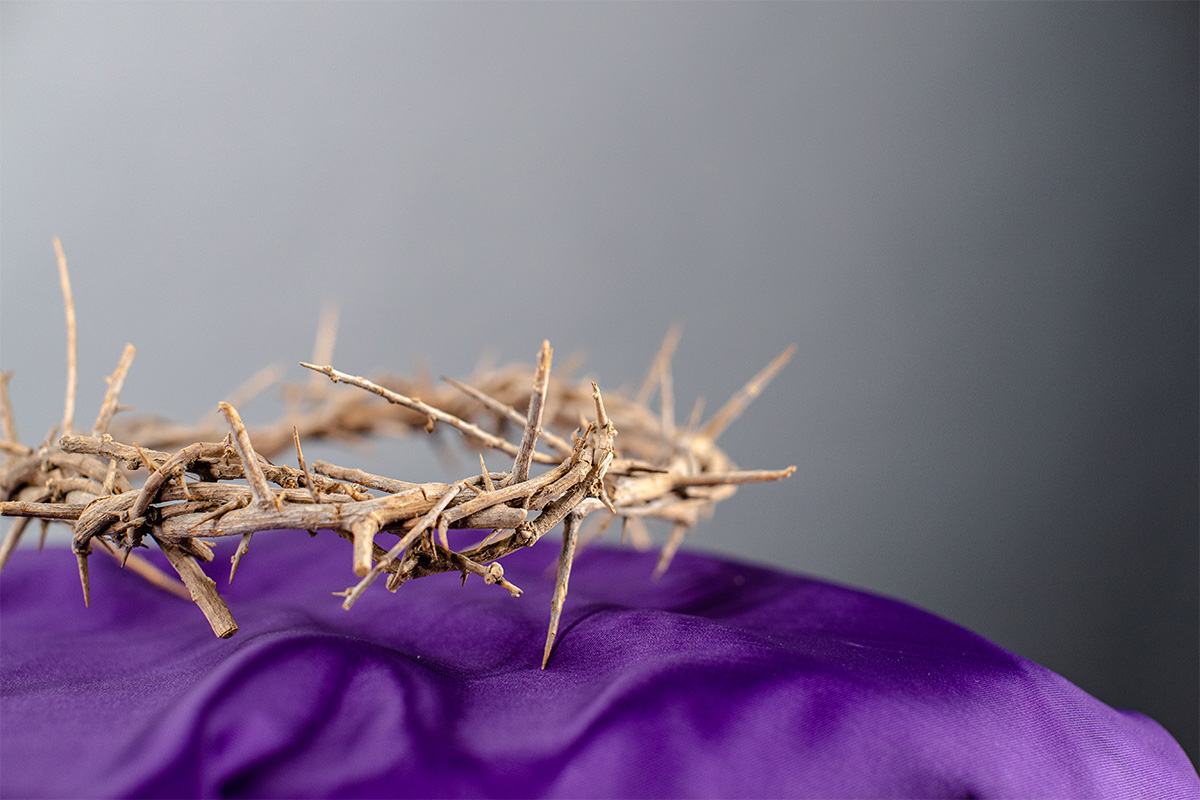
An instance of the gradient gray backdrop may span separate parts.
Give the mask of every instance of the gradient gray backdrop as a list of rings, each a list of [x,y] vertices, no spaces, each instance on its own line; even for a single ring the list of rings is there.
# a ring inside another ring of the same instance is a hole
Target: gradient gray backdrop
[[[531,361],[544,336],[560,354],[586,353],[586,372],[608,386],[636,384],[672,319],[685,325],[674,374],[683,414],[700,393],[715,406],[787,343],[800,346],[792,364],[722,441],[743,467],[800,467],[788,483],[746,488],[692,535],[690,545],[853,584],[923,605],[1054,669],[1108,703],[1154,715],[1197,757],[1197,4],[1113,4],[32,4],[2,3],[0,167],[0,334],[22,436],[33,444],[60,418],[65,340],[50,237],[64,238],[79,306],[82,418],[91,419],[125,341],[140,347],[123,401],[180,420],[196,419],[261,366],[277,361],[300,381],[321,306],[337,302],[343,315],[335,364],[349,372],[412,371],[423,360],[435,374],[467,375],[485,350],[501,361]],[[401,477],[433,478],[442,467],[423,445],[380,443],[341,459]],[[279,407],[266,399],[245,409],[251,422],[273,419]]]

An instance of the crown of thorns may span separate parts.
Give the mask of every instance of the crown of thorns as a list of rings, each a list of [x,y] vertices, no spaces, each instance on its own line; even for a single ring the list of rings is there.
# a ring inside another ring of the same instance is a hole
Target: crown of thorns
[[[444,385],[395,377],[363,378],[323,365],[300,362],[316,374],[307,386],[288,387],[285,419],[249,432],[232,402],[219,403],[219,412],[190,427],[149,419],[116,420],[119,394],[136,352],[126,345],[89,436],[75,432],[76,355],[74,306],[62,245],[54,239],[68,327],[67,392],[62,423],[36,448],[20,444],[6,387],[11,373],[0,374],[0,421],[4,462],[0,472],[0,514],[16,517],[0,547],[1,570],[31,520],[58,521],[71,525],[85,603],[89,602],[88,558],[95,546],[158,587],[197,603],[218,637],[230,637],[239,629],[215,585],[196,562],[214,559],[210,538],[240,536],[230,569],[231,582],[255,532],[280,529],[331,530],[352,543],[352,567],[358,582],[339,593],[347,610],[382,575],[392,593],[410,579],[451,571],[476,575],[519,596],[522,590],[505,579],[500,558],[537,542],[561,521],[563,539],[542,668],[550,659],[576,548],[622,519],[622,540],[649,547],[646,519],[666,520],[671,526],[654,574],[665,571],[688,530],[742,483],[782,480],[796,469],[739,471],[715,441],[790,358],[794,348],[783,351],[704,423],[699,402],[685,425],[676,425],[670,363],[680,332],[672,327],[635,397],[603,396],[596,384],[575,385],[551,376],[552,349],[543,341],[534,369],[517,366],[481,373],[467,383],[446,379]],[[497,450],[513,459],[509,471],[490,472],[480,451],[480,471],[454,482],[410,483],[320,461],[306,463],[300,440],[433,430],[440,423],[459,430],[471,448]],[[336,315],[322,314],[314,362],[331,361]],[[154,541],[178,574],[179,581],[133,551]],[[491,531],[461,551],[449,547],[448,528]],[[279,378],[266,370],[243,387],[241,403]],[[297,467],[278,465],[267,459],[294,448]],[[333,392],[320,376],[364,390],[360,392]],[[501,434],[515,424],[522,432],[516,445]],[[583,520],[598,511],[599,524],[582,533]],[[658,414],[648,406],[656,391],[660,400]],[[548,468],[532,476],[534,463]]]

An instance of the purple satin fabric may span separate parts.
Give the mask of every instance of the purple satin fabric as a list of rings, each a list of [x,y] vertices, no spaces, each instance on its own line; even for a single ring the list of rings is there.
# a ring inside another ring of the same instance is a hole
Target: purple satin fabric
[[[84,609],[73,557],[68,551],[16,552],[0,581],[0,791],[4,797],[714,796],[719,797],[1199,797],[1200,780],[1174,739],[1146,716],[1111,709],[1053,673],[933,615],[895,601],[819,581],[683,552],[660,581],[649,580],[655,556],[611,548],[589,547],[576,560],[557,646],[548,671],[539,671],[557,554],[549,541],[504,560],[506,576],[526,590],[518,600],[472,576],[463,587],[457,574],[420,579],[390,595],[379,582],[347,613],[330,593],[352,584],[349,546],[331,533],[269,532],[257,535],[233,585],[226,587],[227,549],[210,568],[242,629],[232,640],[216,640],[196,607],[151,588],[101,555],[91,558],[92,609]]]

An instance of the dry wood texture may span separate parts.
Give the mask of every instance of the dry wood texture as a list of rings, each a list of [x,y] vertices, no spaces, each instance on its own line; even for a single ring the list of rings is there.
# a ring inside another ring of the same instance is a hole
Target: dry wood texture
[[[347,610],[385,572],[390,592],[411,579],[448,571],[477,576],[519,597],[521,590],[506,580],[499,559],[536,542],[562,522],[565,530],[542,668],[550,659],[574,554],[592,538],[580,531],[588,515],[602,515],[600,534],[618,516],[637,546],[648,543],[644,519],[664,520],[672,526],[654,575],[666,570],[686,531],[743,483],[779,480],[796,469],[742,471],[716,446],[716,439],[791,357],[786,349],[705,423],[698,405],[686,427],[675,426],[670,362],[680,331],[672,327],[635,400],[601,393],[596,384],[576,385],[551,375],[552,349],[544,341],[534,366],[492,370],[465,383],[446,379],[444,385],[387,376],[371,380],[339,371],[329,364],[302,363],[319,383],[284,387],[290,400],[283,420],[249,431],[232,403],[220,403],[217,412],[193,427],[156,420],[117,420],[118,398],[136,350],[125,347],[90,435],[73,431],[76,371],[74,305],[61,246],[55,239],[68,328],[68,387],[62,426],[37,447],[21,445],[7,391],[8,372],[0,375],[0,514],[16,517],[0,547],[0,570],[32,519],[71,524],[85,601],[89,598],[87,559],[96,543],[159,588],[193,599],[219,637],[232,636],[238,628],[215,583],[197,564],[213,557],[207,538],[241,536],[231,567],[230,581],[257,532],[282,529],[333,530],[351,543],[348,564],[358,581],[340,594]],[[404,481],[304,458],[301,441],[433,430],[439,423],[460,430],[468,447],[498,451],[513,460],[508,471],[489,472],[480,453],[480,472],[450,483]],[[325,311],[319,328],[315,360],[331,361],[335,314]],[[163,550],[182,583],[133,552],[151,541]],[[450,548],[447,529],[489,529],[482,541],[459,551]],[[247,393],[261,390],[279,378],[266,371],[251,380]],[[269,458],[294,451],[298,468],[275,464]],[[320,376],[355,388],[334,392]],[[505,432],[519,425],[522,434],[514,444]],[[648,406],[656,391],[661,401],[656,412]]]

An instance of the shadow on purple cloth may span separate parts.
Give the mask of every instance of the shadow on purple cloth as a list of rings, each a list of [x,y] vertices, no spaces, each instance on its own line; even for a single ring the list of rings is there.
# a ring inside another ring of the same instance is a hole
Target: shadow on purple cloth
[[[505,559],[506,576],[527,591],[518,600],[472,576],[463,587],[457,574],[420,579],[390,595],[379,582],[347,613],[330,593],[352,584],[349,546],[330,533],[270,532],[256,537],[233,585],[226,586],[227,550],[209,567],[242,629],[232,640],[217,640],[195,606],[151,588],[101,555],[91,558],[92,609],[84,609],[73,556],[68,551],[17,551],[0,581],[0,788],[3,797],[688,796],[741,797],[1198,797],[1200,780],[1171,735],[1145,716],[1109,708],[1060,677],[955,625],[905,604],[827,583],[683,552],[660,582],[649,580],[655,556],[597,546],[582,552],[573,570],[562,630],[548,671],[539,671],[558,548],[547,543]]]

